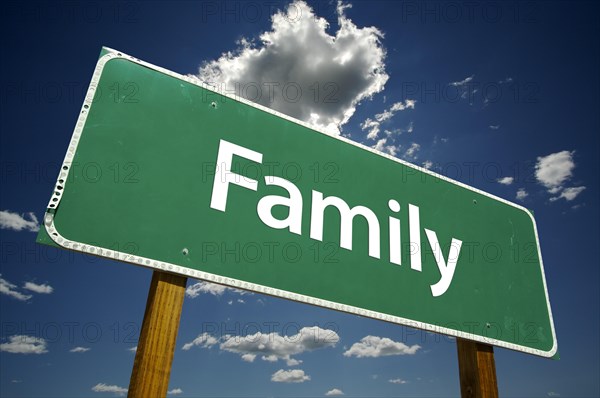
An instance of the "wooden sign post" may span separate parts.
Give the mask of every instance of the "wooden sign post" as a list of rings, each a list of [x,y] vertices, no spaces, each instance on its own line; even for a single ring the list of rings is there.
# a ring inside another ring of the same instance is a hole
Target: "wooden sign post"
[[[498,391],[493,347],[489,345],[463,339],[457,338],[457,345],[461,394],[462,398],[498,398]]]
[[[169,384],[169,379],[185,292],[187,278],[181,276],[154,270],[150,287],[142,326],[128,391],[128,398],[166,397]]]

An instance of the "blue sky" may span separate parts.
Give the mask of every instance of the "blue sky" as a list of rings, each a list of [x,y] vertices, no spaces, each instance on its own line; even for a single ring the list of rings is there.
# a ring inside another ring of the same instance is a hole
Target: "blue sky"
[[[49,198],[100,49],[104,45],[174,71],[228,84],[239,80],[281,82],[295,72],[306,94],[297,104],[275,100],[270,106],[340,133],[352,139],[517,203],[535,211],[561,359],[553,361],[503,349],[495,349],[500,395],[512,397],[590,397],[599,395],[598,276],[599,67],[598,6],[593,2],[562,2],[480,3],[389,1],[351,2],[352,7],[339,7],[332,1],[287,4],[290,2],[202,2],[12,3],[3,8],[2,15],[0,212],[1,253],[0,284],[0,395],[5,397],[114,396],[126,392],[152,270],[35,245],[35,232]],[[456,344],[451,338],[265,296],[200,285],[189,280],[169,387],[172,396],[318,396],[333,395],[386,397],[413,396],[459,396]],[[257,332],[272,333],[271,356],[252,358],[252,348],[223,337],[228,334],[251,335]],[[321,59],[321,95],[335,89],[340,101],[315,104],[306,58]],[[325,335],[316,348],[293,338],[302,328],[318,327]],[[315,35],[309,43],[299,38],[298,25]],[[333,50],[318,40],[339,35]],[[352,54],[340,69],[331,59]],[[239,76],[231,65],[243,66],[245,73]],[[270,16],[280,10],[279,25]],[[351,35],[346,43],[340,32]]]

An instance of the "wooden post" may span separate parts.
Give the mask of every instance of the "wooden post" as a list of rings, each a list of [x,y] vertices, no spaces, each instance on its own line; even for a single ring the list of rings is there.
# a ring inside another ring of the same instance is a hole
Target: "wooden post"
[[[498,398],[498,391],[493,348],[492,346],[463,339],[457,338],[457,345],[461,394],[462,398]]]
[[[185,277],[154,270],[148,296],[144,317],[130,381],[128,393],[128,398],[166,397],[168,387],[171,367],[179,325],[187,280]]]

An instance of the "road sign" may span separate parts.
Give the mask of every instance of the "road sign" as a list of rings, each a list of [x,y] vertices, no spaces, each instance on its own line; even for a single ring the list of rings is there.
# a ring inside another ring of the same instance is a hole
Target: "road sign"
[[[40,242],[261,293],[548,357],[555,355],[557,347],[535,222],[531,213],[520,206],[338,136],[319,131],[302,122],[234,96],[221,93],[193,77],[180,75],[110,49],[104,49],[98,62],[38,238]]]

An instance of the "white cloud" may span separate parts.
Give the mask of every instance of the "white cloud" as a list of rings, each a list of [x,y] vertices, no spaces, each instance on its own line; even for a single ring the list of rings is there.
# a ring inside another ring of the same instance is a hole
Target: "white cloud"
[[[578,195],[586,189],[585,185],[579,187],[575,187],[565,188],[561,193],[559,196],[550,198],[550,201],[555,201],[560,199],[563,198],[567,201],[571,201],[575,199]]]
[[[241,354],[241,359],[246,362],[253,362],[255,359],[257,355],[255,354],[251,354],[247,353],[242,355]]]
[[[195,298],[202,294],[210,294],[216,296],[222,296],[226,292],[233,292],[242,295],[252,295],[252,293],[245,291],[228,287],[221,285],[203,281],[194,284],[187,287],[185,293],[187,297],[191,298]]]
[[[26,213],[26,214],[30,220],[25,220],[25,214],[12,213],[10,210],[4,210],[0,212],[0,229],[11,229],[17,231],[22,231],[22,230],[34,232],[39,232],[39,222],[37,218],[33,212]]]
[[[449,85],[457,87],[459,87],[463,86],[472,81],[475,76],[474,74],[460,81],[451,82]]]
[[[397,355],[414,355],[421,347],[418,345],[408,346],[401,342],[396,342],[388,338],[383,338],[369,335],[361,339],[360,342],[354,343],[349,350],[345,351],[343,355],[347,357],[351,357],[354,356],[358,358],[369,357],[377,357]]]
[[[189,350],[195,346],[199,346],[205,348],[209,348],[213,346],[218,343],[218,339],[205,332],[201,334],[192,341],[183,345],[182,350]]]
[[[385,152],[392,156],[396,156],[399,148],[399,146],[390,145],[385,147]]]
[[[176,395],[184,393],[182,392],[184,391],[180,388],[174,388],[176,389],[169,390],[167,393],[167,395]]]
[[[119,395],[124,395],[129,390],[126,388],[121,387],[114,385],[108,385],[104,383],[98,383],[98,384],[92,387],[92,391],[97,392],[106,392],[113,393]]]
[[[376,121],[369,118],[368,118],[361,124],[361,128],[363,131],[368,130],[367,138],[370,139],[376,139],[379,133],[380,129],[380,123]]]
[[[342,390],[335,388],[325,393],[325,396],[340,396],[345,395]]]
[[[498,179],[497,182],[504,185],[510,185],[514,182],[514,178],[512,177],[506,176],[508,177],[503,177]]]
[[[52,293],[54,289],[49,285],[45,284],[43,284],[39,285],[32,282],[26,282],[23,287],[25,289],[41,294],[48,294]]]
[[[396,156],[399,149],[399,145],[398,147],[393,145],[387,145],[386,146],[388,138],[383,138],[379,140],[378,140],[376,144],[372,146],[371,147],[376,150],[386,153],[392,156]]]
[[[473,105],[474,99],[474,95],[480,90],[477,88],[475,88],[475,85],[469,84],[474,80],[475,75],[470,75],[472,76],[467,77],[462,80],[449,83],[449,86],[456,87],[457,93],[460,93],[460,98],[464,99],[468,99],[469,105]],[[486,97],[484,100],[484,106],[486,106],[489,101]]]
[[[10,342],[0,344],[0,351],[18,354],[42,354],[47,353],[47,342],[42,338],[35,337],[24,335],[13,335],[8,338]]]
[[[379,123],[390,119],[393,117],[393,113],[389,110],[386,110],[383,112],[375,115],[376,122]]]
[[[550,397],[558,397],[562,396],[558,393],[553,391],[551,391],[546,394]]]
[[[381,138],[383,139],[379,139],[376,144],[371,146],[374,149],[380,151],[385,151],[385,147],[387,142],[387,138]]]
[[[429,160],[427,160],[422,164],[424,168],[430,170],[432,168],[433,164],[434,163]]]
[[[406,109],[414,109],[416,100],[407,99],[403,102],[398,102],[394,104],[388,109],[381,113],[375,115],[375,121],[368,117],[360,126],[363,131],[368,130],[367,139],[375,140],[379,135],[381,123],[390,119],[394,116],[396,112],[405,110]],[[406,130],[400,129],[392,131],[388,130],[385,131],[388,136],[392,135],[395,132],[401,133],[405,131],[409,133],[413,132],[414,124],[410,122]]]
[[[26,301],[31,299],[32,295],[27,295],[22,293],[17,290],[17,286],[13,284],[2,278],[0,273],[0,293],[7,295],[21,301]]]
[[[129,351],[133,353],[136,353],[137,349],[137,346],[133,346],[135,347],[131,347],[127,349]]]
[[[76,347],[70,350],[69,351],[69,352],[74,353],[83,353],[91,350],[90,348],[84,347]]]
[[[565,150],[560,152],[555,153],[542,157],[538,157],[535,169],[536,169],[535,174],[538,181],[540,183],[546,187],[549,193],[555,194],[562,190],[564,183],[571,178],[575,164],[573,161],[573,156],[574,152],[570,152]]]
[[[396,112],[405,110],[406,109],[415,109],[416,100],[407,99],[404,103],[402,101],[394,103],[389,109],[381,113],[375,115],[376,121],[381,122],[391,119],[395,114]]]
[[[223,294],[227,288],[226,286],[211,283],[207,282],[200,282],[195,284],[188,286],[185,293],[187,297],[194,298],[198,297],[201,293],[216,295],[214,296],[219,296]]]
[[[260,355],[262,360],[274,362],[280,360],[284,360],[294,364],[295,360],[291,356],[318,349],[329,347],[333,347],[339,340],[337,333],[331,330],[323,329],[316,327],[303,327],[296,335],[288,336],[282,336],[274,332],[269,334],[259,333],[242,337],[240,336],[224,336],[220,345],[220,349],[226,351],[240,354],[244,360],[253,360],[255,356]],[[248,354],[254,357],[248,356],[244,358]]]
[[[288,366],[294,366],[302,363],[291,356],[327,347],[334,347],[339,340],[337,333],[331,330],[315,327],[303,327],[296,335],[288,336],[282,336],[275,332],[267,334],[259,333],[243,336],[225,335],[218,339],[204,332],[193,341],[184,345],[182,349],[188,350],[194,346],[199,346],[203,348],[209,348],[220,342],[219,349],[238,354],[244,362],[253,362],[258,355],[263,361],[274,362],[281,360],[286,361]]]
[[[387,380],[390,382],[388,383],[397,384],[404,384],[408,383],[408,382],[402,379],[398,378],[397,379],[393,379]]]
[[[354,113],[358,103],[382,91],[388,79],[385,69],[385,51],[380,42],[383,34],[375,27],[358,27],[345,15],[344,9],[349,7],[338,2],[337,13],[339,29],[333,35],[328,33],[329,24],[324,18],[318,17],[304,1],[296,0],[289,5],[286,11],[278,11],[272,18],[271,31],[261,33],[258,46],[248,40],[241,40],[238,50],[223,54],[219,59],[206,63],[200,68],[199,77],[206,82],[215,84],[248,99],[337,134],[341,125],[345,124]]]
[[[286,360],[286,362],[287,366],[291,367],[296,366],[304,362],[302,360],[298,360],[293,358],[290,358]]]
[[[511,77],[507,77],[503,80],[501,80],[497,83],[502,84],[511,83],[513,80],[513,78]]]
[[[529,196],[529,195],[524,188],[519,188],[516,194],[516,199],[522,201],[527,197]]]
[[[396,103],[392,106],[392,110],[395,111],[407,109],[413,109],[415,108],[416,100],[412,99],[406,99],[403,105],[400,101]]]
[[[280,369],[271,376],[271,381],[275,382],[292,383],[301,383],[305,381],[310,380],[310,376],[306,375],[304,371],[299,369],[286,370]]]
[[[500,129],[500,125],[489,125],[489,128],[493,130],[498,130]]]
[[[414,141],[406,151],[404,156],[407,158],[412,159],[416,159],[417,157],[417,153],[420,149],[420,144],[414,143]]]

